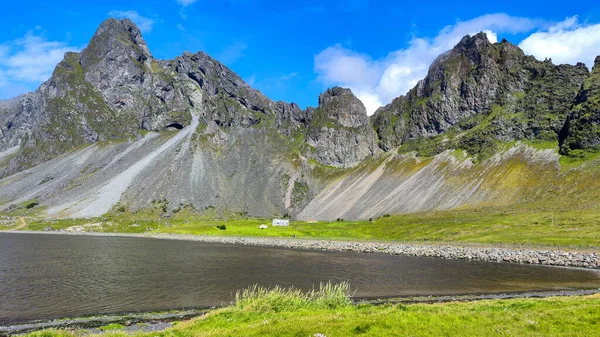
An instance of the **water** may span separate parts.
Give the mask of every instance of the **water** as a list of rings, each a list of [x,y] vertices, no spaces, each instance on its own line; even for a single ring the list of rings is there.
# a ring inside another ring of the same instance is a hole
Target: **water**
[[[375,297],[510,292],[588,288],[600,288],[600,272],[562,268],[395,256],[336,252],[310,251],[138,238],[77,236],[33,234],[0,234],[0,325],[15,322],[106,313],[148,311],[219,305],[230,302],[236,290],[253,284],[293,286],[309,289],[323,281],[349,281],[357,297]]]

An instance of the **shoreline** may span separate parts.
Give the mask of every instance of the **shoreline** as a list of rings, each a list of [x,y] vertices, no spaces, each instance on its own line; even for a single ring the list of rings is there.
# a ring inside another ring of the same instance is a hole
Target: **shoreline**
[[[66,235],[143,238],[202,242],[296,249],[365,253],[373,253],[419,257],[433,257],[437,258],[502,263],[511,263],[565,267],[570,267],[600,270],[600,256],[599,252],[564,251],[548,249],[512,248],[503,248],[490,246],[478,247],[456,244],[443,244],[439,245],[395,243],[391,242],[346,241],[338,240],[267,237],[236,237],[182,234],[158,233],[117,233],[95,232],[40,231],[2,230],[0,234],[28,234],[51,235]]]
[[[194,308],[153,312],[128,312],[90,316],[34,320],[11,323],[0,325],[0,336],[8,336],[25,334],[48,329],[52,329],[82,331],[82,335],[93,334],[105,334],[111,332],[110,330],[102,330],[101,327],[112,324],[124,324],[125,331],[132,332],[140,331],[153,332],[163,331],[173,326],[172,321],[187,321],[205,315],[212,310],[227,308],[228,305],[205,308]],[[489,300],[499,301],[515,299],[537,299],[557,297],[590,296],[600,294],[600,289],[582,289],[578,290],[553,290],[547,291],[507,292],[483,294],[446,295],[424,296],[393,297],[385,298],[352,298],[353,305],[366,304],[376,306],[388,304],[402,304],[406,305],[415,304],[428,304],[458,302],[462,303]]]

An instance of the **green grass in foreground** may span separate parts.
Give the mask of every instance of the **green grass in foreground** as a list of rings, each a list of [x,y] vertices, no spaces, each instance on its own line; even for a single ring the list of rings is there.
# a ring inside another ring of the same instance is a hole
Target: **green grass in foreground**
[[[276,288],[270,291],[259,287],[250,288],[238,294],[236,303],[229,307],[212,311],[205,316],[188,321],[162,332],[140,333],[135,336],[328,336],[549,336],[596,336],[600,334],[600,295],[531,299],[489,300],[460,303],[395,305],[391,304],[376,306],[368,304],[351,305],[349,298],[349,289],[347,284],[334,285],[326,284],[321,289],[305,294],[293,289]],[[76,336],[72,332],[49,330],[27,335],[33,337]],[[104,336],[126,336],[123,332],[111,332]]]

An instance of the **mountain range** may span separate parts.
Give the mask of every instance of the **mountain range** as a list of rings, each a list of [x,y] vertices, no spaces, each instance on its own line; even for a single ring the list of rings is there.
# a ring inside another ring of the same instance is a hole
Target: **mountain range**
[[[96,217],[119,208],[131,211],[153,208],[168,213],[186,209],[202,214],[231,212],[253,216],[288,216],[305,220],[366,219],[387,214],[506,204],[574,196],[598,180],[595,153],[600,150],[600,56],[590,70],[586,65],[554,65],[551,60],[538,61],[506,40],[491,44],[484,33],[464,37],[453,49],[439,56],[430,67],[427,76],[406,94],[368,116],[364,105],[349,89],[333,87],[320,94],[317,107],[302,109],[294,103],[275,102],[250,86],[226,66],[204,53],[185,53],[171,61],[153,58],[137,26],[129,20],[108,19],[101,24],[86,48],[79,53],[67,53],[48,80],[35,91],[0,103],[0,208],[7,211],[33,199],[44,214],[53,217]]]

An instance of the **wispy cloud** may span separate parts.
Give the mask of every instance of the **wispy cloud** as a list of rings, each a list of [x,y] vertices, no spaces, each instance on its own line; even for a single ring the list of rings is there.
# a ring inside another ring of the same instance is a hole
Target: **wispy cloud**
[[[397,50],[389,53],[384,59],[372,59],[369,55],[360,53],[346,48],[339,44],[326,48],[314,57],[314,69],[318,76],[318,80],[326,86],[339,85],[351,88],[358,98],[362,100],[371,115],[379,106],[389,103],[392,99],[405,93],[417,84],[426,74],[430,65],[437,56],[453,47],[465,34],[474,34],[484,30],[492,42],[496,42],[498,33],[506,32],[511,33],[523,33],[540,26],[542,22],[520,17],[514,17],[504,14],[490,14],[466,21],[461,21],[445,27],[433,38],[414,37],[409,43],[407,48]]]
[[[248,47],[246,43],[242,42],[236,42],[229,45],[224,48],[221,52],[217,54],[216,58],[223,63],[229,65],[234,63],[238,60],[244,56],[244,52]]]
[[[20,38],[0,44],[0,97],[7,98],[27,90],[32,90],[50,77],[55,66],[63,59],[65,52],[70,51],[79,51],[81,47],[68,46],[68,43],[60,41],[49,41],[44,35],[42,29],[38,28],[27,33],[24,37]],[[20,92],[15,92],[15,88],[19,88]]]
[[[538,59],[551,58],[555,64],[567,63],[568,64],[574,64],[578,62],[585,62],[588,67],[592,66],[596,56],[600,55],[600,24],[580,24],[577,16],[567,18],[563,21],[549,27],[548,29],[534,33],[522,41],[519,45],[526,53],[533,55]]]
[[[198,0],[176,0],[179,5],[180,3],[180,5],[185,7],[192,4],[196,2]]]
[[[5,54],[0,63],[7,77],[20,81],[31,82],[37,82],[47,80],[50,76],[55,65],[60,62],[67,51],[79,50],[79,48],[68,46],[66,42],[49,41],[42,35],[35,35],[34,32],[30,32],[22,38],[4,44]]]
[[[145,17],[141,15],[136,11],[132,10],[122,11],[117,10],[113,10],[108,13],[109,16],[117,18],[128,18],[134,22],[138,27],[142,33],[146,33],[151,32],[152,28],[155,23],[155,21],[149,18]]]

